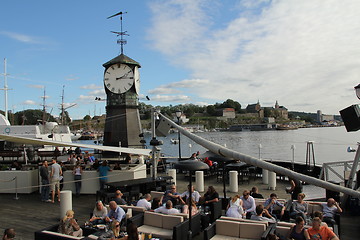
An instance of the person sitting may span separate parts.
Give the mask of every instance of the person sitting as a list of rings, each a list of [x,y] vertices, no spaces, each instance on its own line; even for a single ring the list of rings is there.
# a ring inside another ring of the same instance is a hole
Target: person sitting
[[[74,211],[70,210],[69,209],[66,213],[66,214],[62,220],[61,220],[58,228],[58,232],[64,234],[76,237],[82,237],[83,231],[80,227],[77,222],[74,218]]]
[[[116,220],[115,220],[111,222],[109,231],[106,231],[99,236],[98,240],[102,240],[113,239],[118,238],[120,235],[120,222],[119,222]]]
[[[305,220],[300,216],[297,216],[295,220],[295,225],[291,227],[290,231],[287,237],[288,239],[299,240],[309,240],[310,238],[308,233],[306,229],[304,228],[305,224]]]
[[[308,233],[310,237],[311,240],[316,240],[320,239],[325,240],[339,240],[339,239],[336,235],[330,228],[325,226],[321,226],[321,219],[317,217],[314,217],[312,221],[312,228],[311,226],[308,230]]]
[[[204,163],[205,163],[211,168],[213,165],[213,161],[209,160],[209,158],[207,157],[204,158]]]
[[[11,169],[20,170],[22,169],[22,165],[16,160],[15,159],[11,165]]]
[[[163,197],[162,202],[164,204],[169,200],[171,200],[173,203],[173,205],[178,205],[180,203],[185,204],[185,203],[182,199],[180,195],[176,190],[176,186],[174,185],[172,185],[170,189],[171,190],[166,190]]]
[[[196,204],[198,203],[201,196],[200,196],[199,192],[198,192],[194,190],[194,186],[192,186],[191,195],[194,200]],[[182,198],[186,197],[186,199],[189,198],[190,194],[190,187],[188,184],[188,190],[181,194],[180,197]],[[184,203],[184,201],[181,202]]]
[[[117,205],[115,201],[110,201],[109,206],[110,210],[106,218],[105,219],[106,222],[110,222],[116,220],[121,223],[121,222],[125,217],[126,216],[125,212],[122,208]]]
[[[278,219],[281,219],[284,214],[285,208],[284,204],[280,203],[277,199],[277,194],[275,193],[271,193],[270,196],[271,197],[267,199],[264,204],[265,209],[270,213],[270,215]],[[275,206],[279,206],[281,209],[279,214],[276,214],[274,210]]]
[[[150,210],[151,208],[151,202],[150,204],[151,199],[151,195],[148,193],[146,194],[145,194],[143,199],[141,199],[138,201],[136,206],[138,207],[142,207],[146,209],[146,210]]]
[[[11,240],[15,239],[16,234],[14,229],[12,228],[7,228],[9,229],[5,229],[4,234],[2,239],[5,240]]]
[[[154,197],[151,203],[151,210],[153,211],[161,206],[161,202],[162,202],[160,198],[155,197],[155,199]]]
[[[258,189],[255,185],[254,188],[253,186],[250,192],[250,196],[252,196],[254,198],[264,199],[263,195],[258,193]]]
[[[270,215],[268,211],[266,210],[262,204],[260,204],[256,206],[256,214],[257,215],[253,214],[250,219],[253,220],[262,221],[266,221],[270,223],[275,223],[276,221],[276,219]]]
[[[308,211],[308,204],[304,201],[305,195],[304,193],[299,193],[297,199],[297,201],[293,201],[292,204],[290,213],[290,217],[295,219],[297,216],[301,216],[305,221],[307,219],[306,215]]]
[[[130,222],[132,223],[129,223],[126,229],[127,231],[127,235],[122,238],[119,239],[122,240],[139,240],[140,238],[137,227],[134,223]]]
[[[341,207],[339,205],[333,198],[329,198],[327,201],[327,203],[315,203],[321,205],[323,209],[322,208],[323,214],[323,221],[326,222],[331,228],[335,224],[335,220],[334,218],[336,213],[341,213],[342,211]]]
[[[250,196],[250,192],[248,190],[244,190],[243,192],[243,196],[241,196],[241,200],[243,201],[243,207],[245,211],[247,220],[248,219],[250,219],[251,215],[255,214],[255,209],[256,207],[254,198]]]
[[[117,161],[114,166],[113,170],[121,170],[121,167],[119,163]]]
[[[171,214],[176,214],[181,212],[177,209],[172,207],[174,206],[173,205],[171,201],[169,200],[167,201],[165,206],[162,206],[154,210],[154,212],[158,213]]]
[[[213,202],[218,202],[219,200],[219,194],[218,194],[213,186],[209,186],[207,191],[204,195],[204,196],[200,198],[200,202],[206,205],[207,205]]]
[[[189,204],[192,204],[191,205],[191,214],[192,216],[198,213],[198,210],[196,205],[193,199],[191,198],[189,198],[186,200],[186,204],[185,204],[182,209],[182,213],[189,214]],[[190,199],[191,199],[191,203],[190,203]]]
[[[321,221],[321,226],[328,226],[326,222],[323,222],[323,217],[323,213],[319,211],[315,211],[313,215],[314,219],[316,217],[320,218],[320,219],[322,222]]]
[[[102,201],[97,201],[93,211],[92,217],[90,218],[90,222],[95,225],[105,223],[105,218],[106,218],[108,213],[107,208],[103,205]]]
[[[245,216],[245,213],[243,209],[243,203],[241,199],[240,200],[240,195],[234,195],[236,196],[232,197],[230,202],[229,203],[228,210],[227,208],[226,215],[227,217],[242,218]]]
[[[119,190],[118,189],[115,193],[115,196],[114,201],[119,205],[127,205],[127,203],[122,197],[123,195],[121,191]]]

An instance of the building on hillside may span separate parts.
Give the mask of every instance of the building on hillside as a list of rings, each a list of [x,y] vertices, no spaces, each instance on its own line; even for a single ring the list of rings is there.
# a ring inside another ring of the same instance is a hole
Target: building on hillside
[[[322,114],[322,112],[323,111],[319,110],[317,112],[317,122],[320,123],[327,122],[331,122],[335,120],[335,119],[334,115],[328,115]]]
[[[258,103],[254,104],[249,104],[246,108],[247,113],[257,113],[259,118],[269,117],[273,117],[277,119],[281,118],[282,119],[288,119],[288,110],[283,106],[279,106],[278,101],[276,101],[275,106],[276,107],[261,107],[261,106],[258,100]]]
[[[219,116],[223,118],[230,119],[234,119],[235,117],[235,109],[233,108],[221,108],[223,109],[218,109],[216,113],[217,113],[217,116]]]
[[[263,118],[264,116],[264,110],[262,109],[260,104],[259,101],[255,104],[249,104],[246,108],[246,112],[252,114],[258,114],[256,115],[260,118]]]

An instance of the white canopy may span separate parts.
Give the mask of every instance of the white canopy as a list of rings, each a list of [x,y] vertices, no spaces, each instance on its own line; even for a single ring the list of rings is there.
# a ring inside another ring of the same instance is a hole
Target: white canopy
[[[94,145],[77,143],[73,143],[56,141],[52,141],[32,138],[21,137],[8,135],[0,134],[0,138],[1,140],[5,140],[10,142],[23,143],[21,144],[43,145],[49,145],[63,147],[78,147],[96,149],[104,151],[120,152],[141,155],[150,155],[151,150],[149,149],[140,149],[134,148],[116,147],[110,146]]]

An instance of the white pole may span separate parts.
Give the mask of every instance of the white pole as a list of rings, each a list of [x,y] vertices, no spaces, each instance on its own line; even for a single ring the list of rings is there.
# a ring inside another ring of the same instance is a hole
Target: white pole
[[[269,171],[268,174],[269,190],[275,190],[276,188],[276,173],[271,171]]]
[[[292,155],[292,170],[294,170],[295,154],[294,156],[295,152],[295,148],[296,149],[295,145],[291,145]]]
[[[169,169],[168,171],[168,175],[172,177],[172,181],[176,186],[176,169]]]
[[[204,172],[202,171],[197,171],[196,170],[195,175],[196,180],[195,187],[198,192],[204,192]]]
[[[66,214],[66,213],[68,210],[72,210],[72,191],[68,190],[64,190],[60,192],[60,200],[61,198],[60,205],[60,219],[63,219]]]
[[[4,101],[5,105],[5,117],[8,121],[8,105],[7,100],[8,102],[7,92],[8,88],[7,83],[7,79],[6,64],[7,62],[5,57],[4,60],[4,90],[3,88],[4,92],[5,102]]]
[[[262,180],[263,184],[267,184],[266,185],[269,183],[268,178],[268,170],[267,170],[263,168],[262,171]],[[262,144],[260,143],[258,147],[259,149],[259,160],[263,160],[261,158],[261,154]]]
[[[238,192],[238,172],[236,171],[229,171],[229,181],[230,185],[229,187],[229,191],[234,193]]]

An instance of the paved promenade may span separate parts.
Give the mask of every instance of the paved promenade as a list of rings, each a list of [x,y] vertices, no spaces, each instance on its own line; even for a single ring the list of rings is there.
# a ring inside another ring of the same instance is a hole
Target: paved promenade
[[[27,240],[34,239],[34,232],[45,227],[59,223],[60,203],[53,203],[55,204],[41,202],[39,193],[21,194],[18,200],[14,200],[15,194],[0,194],[0,229],[1,237],[5,228],[15,228],[18,240]],[[92,212],[96,199],[95,195],[82,195],[77,198],[73,197],[73,208],[76,217],[81,225],[88,219],[90,212]],[[347,240],[360,239],[360,217],[350,217],[348,213],[344,213],[341,218],[342,240]],[[284,198],[288,199],[291,196],[285,193],[285,188],[289,183],[278,180],[276,191],[267,190],[265,185],[261,184],[261,179],[257,179],[239,185],[239,190],[240,194],[244,189],[251,189],[252,186],[257,186],[260,192],[264,197],[269,196],[271,192],[276,192],[280,198]],[[205,191],[209,185],[213,185],[222,197],[222,182],[216,182],[216,177],[205,177]],[[184,192],[189,180],[182,175],[178,174],[177,179],[178,192]],[[227,192],[227,197],[236,194]],[[194,238],[197,239],[202,239],[202,234]]]

